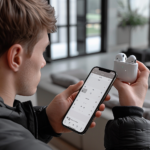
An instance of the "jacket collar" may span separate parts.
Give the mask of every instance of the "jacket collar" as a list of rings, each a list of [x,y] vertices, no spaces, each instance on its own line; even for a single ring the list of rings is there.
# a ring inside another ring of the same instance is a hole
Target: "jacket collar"
[[[0,96],[0,120],[1,118],[5,119],[10,120],[23,126],[31,132],[36,138],[38,137],[38,133],[37,120],[33,107],[31,101],[29,101],[22,103],[20,101],[16,100],[14,102],[13,107],[11,107],[3,103],[5,102],[3,100]]]
[[[5,104],[2,98],[0,96],[0,118],[7,119],[17,123],[20,124],[26,128],[27,128],[27,118],[25,114],[24,110],[23,110],[21,105],[22,105],[20,101],[16,100],[15,99],[13,107],[11,107]]]
[[[5,107],[3,99],[0,97],[0,105],[1,107]]]

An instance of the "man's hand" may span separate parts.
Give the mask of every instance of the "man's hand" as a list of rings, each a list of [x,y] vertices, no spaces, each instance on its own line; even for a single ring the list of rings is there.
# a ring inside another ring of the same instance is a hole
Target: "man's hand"
[[[60,133],[69,132],[71,131],[63,126],[62,125],[62,121],[65,114],[71,105],[75,98],[77,94],[79,89],[82,87],[83,83],[83,81],[80,81],[80,82],[74,85],[69,86],[67,89],[55,97],[51,103],[49,105],[46,110],[47,115],[50,123],[56,133]],[[99,111],[96,112],[95,117],[100,117],[101,115],[101,110],[102,112],[105,108],[105,105],[103,104],[99,106]],[[93,121],[90,127],[92,128],[97,124],[94,122]],[[110,97],[108,94],[105,100],[109,100],[110,98]]]
[[[135,106],[142,107],[143,105],[143,104],[148,87],[148,81],[149,73],[150,73],[148,68],[146,68],[146,66],[142,63],[138,61],[137,60],[138,66],[138,76],[136,81],[132,84],[124,83],[117,79],[116,80],[114,83],[114,87],[118,90],[119,96],[120,105],[123,106]]]

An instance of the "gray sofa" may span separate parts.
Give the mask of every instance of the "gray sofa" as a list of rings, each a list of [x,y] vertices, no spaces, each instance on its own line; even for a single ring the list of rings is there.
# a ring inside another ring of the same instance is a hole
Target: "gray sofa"
[[[84,135],[80,135],[72,132],[73,133],[68,133],[62,134],[61,139],[77,148],[81,150],[104,150],[104,134],[105,126],[108,120],[113,119],[113,117],[111,109],[106,107],[105,111],[103,112],[101,117],[97,119],[96,120],[96,127],[92,129],[89,129]],[[42,78],[38,86],[37,91],[37,101],[38,105],[48,105],[55,96],[65,90],[65,88],[61,86],[57,85],[53,83],[49,76],[48,77]],[[116,89],[113,86],[110,92],[110,94],[112,98],[117,97],[118,93]],[[150,91],[148,91],[146,97],[146,98],[150,97]],[[70,71],[68,72],[64,72],[67,74],[69,73],[70,75]],[[78,72],[77,70],[74,72]],[[109,103],[108,106],[110,107]],[[118,104],[117,102],[116,106]],[[83,78],[83,73],[82,76]]]

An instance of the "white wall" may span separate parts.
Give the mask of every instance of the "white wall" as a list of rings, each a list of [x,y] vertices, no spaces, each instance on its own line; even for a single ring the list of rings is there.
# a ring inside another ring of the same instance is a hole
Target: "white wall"
[[[107,38],[108,42],[107,40],[108,47],[107,51],[109,52],[116,51],[116,52],[120,51],[125,50],[129,47],[129,43],[118,45],[117,40],[117,28],[119,21],[118,16],[117,18],[117,13],[119,8],[119,4],[118,4],[117,0],[108,0],[108,18],[107,23],[108,21],[107,30]],[[144,7],[145,9],[145,11],[143,12],[140,11],[141,14],[145,16],[146,16],[150,15],[148,14],[149,10],[148,6],[147,6],[148,0],[142,1],[142,2],[139,0],[135,0],[140,3],[137,4],[133,3],[131,5],[135,10],[135,8],[139,10],[143,9]],[[137,46],[134,47],[146,47],[147,45],[148,44],[142,45],[139,46],[138,41],[139,36],[138,38],[136,35],[134,35],[134,39],[136,37],[137,39],[134,40],[137,40]],[[149,42],[148,41],[148,38],[146,34],[145,37],[146,35],[147,41],[145,43]],[[144,35],[140,35],[144,38],[145,40],[144,36]],[[132,1],[134,0],[130,0]],[[146,5],[147,7],[145,7]],[[143,3],[145,4],[142,4]]]
[[[108,39],[107,43],[108,41],[107,51],[110,52],[114,51],[115,52],[119,52],[123,50],[126,50],[128,48],[128,44],[118,45],[117,42],[117,32],[118,20],[117,15],[118,9],[118,5],[117,0],[108,0],[108,16],[107,20],[108,18],[107,23],[108,21],[107,30],[107,41]]]
[[[113,50],[110,48],[116,46],[117,42],[117,35],[116,37],[117,33],[116,35],[117,31],[117,26],[118,22],[117,17],[117,0],[108,0],[108,21],[107,19],[108,25],[107,24],[108,29],[106,30],[108,30],[107,34],[108,33],[107,37],[108,39],[108,51],[109,51]]]

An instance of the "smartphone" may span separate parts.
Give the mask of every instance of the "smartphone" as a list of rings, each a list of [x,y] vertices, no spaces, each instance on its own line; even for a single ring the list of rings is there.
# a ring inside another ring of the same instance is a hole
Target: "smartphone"
[[[91,124],[92,121],[95,116],[95,114],[98,109],[99,105],[103,103],[104,100],[111,88],[116,78],[116,72],[112,70],[110,70],[103,68],[98,67],[94,67],[89,74],[84,83],[84,84],[79,91],[75,99],[65,115],[62,122],[63,126],[64,126],[75,132],[80,134],[84,134],[87,130]]]

